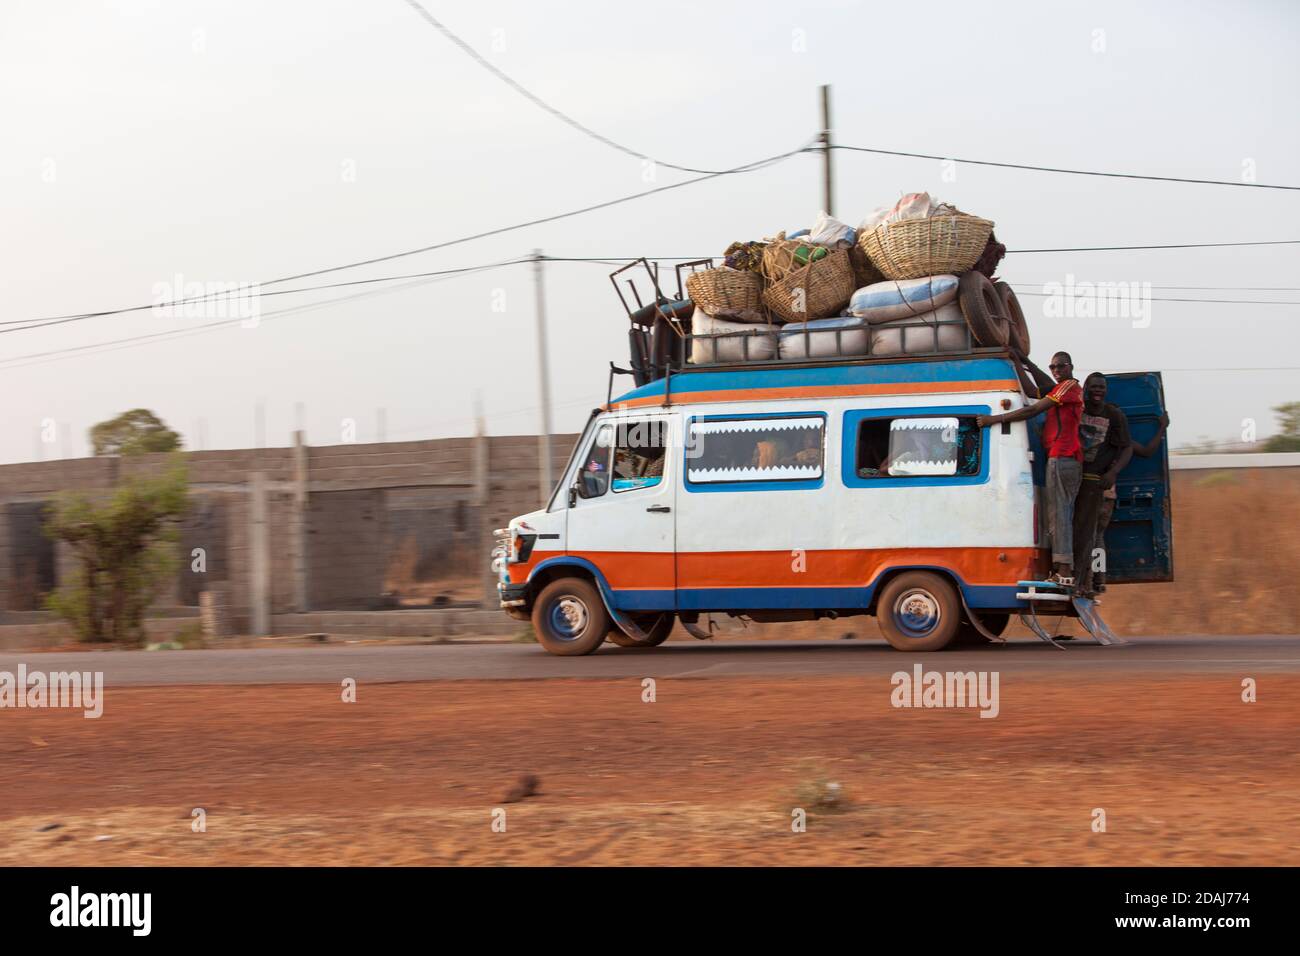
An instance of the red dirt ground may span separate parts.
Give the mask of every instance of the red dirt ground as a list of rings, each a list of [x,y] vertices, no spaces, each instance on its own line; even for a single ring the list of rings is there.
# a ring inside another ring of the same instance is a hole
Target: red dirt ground
[[[981,720],[975,711],[893,709],[888,678],[659,680],[655,703],[642,703],[639,680],[467,681],[360,686],[357,704],[342,703],[336,686],[110,688],[102,719],[86,720],[76,710],[0,712],[0,863],[9,864],[1017,864],[1300,864],[1300,677],[1259,675],[1259,703],[1242,703],[1239,676],[1073,675],[1061,678],[1003,675],[1000,717]],[[538,795],[507,805],[502,798],[524,773],[540,778]],[[829,781],[840,785],[844,806],[820,810],[815,803]],[[794,807],[808,810],[807,833],[790,830]],[[192,832],[191,810],[207,810],[207,832]],[[1107,812],[1107,832],[1092,832],[1094,807]],[[492,811],[506,810],[506,833],[492,832]]]

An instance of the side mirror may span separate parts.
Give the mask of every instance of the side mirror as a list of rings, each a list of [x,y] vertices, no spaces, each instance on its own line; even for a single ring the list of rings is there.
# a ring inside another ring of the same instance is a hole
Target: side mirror
[[[570,486],[568,494],[568,507],[573,509],[576,505],[578,494],[578,489],[575,483],[575,485]]]

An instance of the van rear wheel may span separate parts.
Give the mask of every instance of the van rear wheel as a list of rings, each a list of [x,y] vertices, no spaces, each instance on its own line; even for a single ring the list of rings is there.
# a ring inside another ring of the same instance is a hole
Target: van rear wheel
[[[621,647],[650,647],[657,646],[667,640],[675,622],[675,615],[669,611],[661,614],[642,614],[628,615],[634,623],[646,633],[646,639],[639,639],[628,636],[615,624],[610,628],[608,640]]]
[[[957,634],[961,624],[961,604],[955,588],[947,578],[933,572],[913,571],[898,575],[885,586],[877,604],[877,615],[881,630],[891,646],[899,650],[920,652],[937,651],[947,646]]]
[[[603,643],[610,626],[610,620],[600,594],[591,582],[581,578],[571,577],[553,581],[542,590],[535,602],[532,613],[532,623],[539,643],[550,653],[563,656],[589,655]]]

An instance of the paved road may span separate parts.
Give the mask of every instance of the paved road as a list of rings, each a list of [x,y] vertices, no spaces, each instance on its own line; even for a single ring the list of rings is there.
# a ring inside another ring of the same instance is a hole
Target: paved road
[[[532,644],[324,646],[243,650],[0,654],[0,670],[16,673],[20,661],[31,670],[104,671],[106,685],[135,685],[335,683],[348,676],[367,683],[450,679],[637,678],[815,675],[837,676],[891,674],[920,660],[928,670],[996,669],[1002,672],[1067,676],[1112,671],[1176,673],[1300,673],[1300,635],[1284,636],[1150,638],[1111,648],[1073,642],[1062,651],[1033,640],[929,655],[907,655],[871,641],[671,643],[655,649],[623,649],[610,645],[584,659],[554,657]]]

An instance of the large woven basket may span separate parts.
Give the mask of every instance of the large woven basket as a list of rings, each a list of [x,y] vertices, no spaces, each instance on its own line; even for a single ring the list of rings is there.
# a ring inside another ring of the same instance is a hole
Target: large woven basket
[[[825,257],[789,272],[784,277],[769,284],[762,294],[762,301],[774,315],[785,321],[799,322],[823,318],[837,314],[848,302],[857,288],[847,249],[833,250]]]
[[[888,279],[903,280],[943,274],[960,274],[969,270],[983,252],[995,223],[975,216],[959,213],[880,224],[873,230],[860,232],[858,242],[874,266]]]
[[[831,251],[828,247],[810,242],[806,239],[779,239],[768,242],[762,250],[761,273],[768,283],[779,281],[795,270],[804,268],[808,263],[809,258],[824,250],[826,254],[819,256],[816,261],[821,262]],[[796,257],[800,249],[804,250],[803,261],[799,261]]]
[[[743,312],[761,313],[762,279],[757,273],[722,267],[689,274],[686,280],[686,289],[691,300],[705,312],[711,315],[723,313],[732,315]]]

